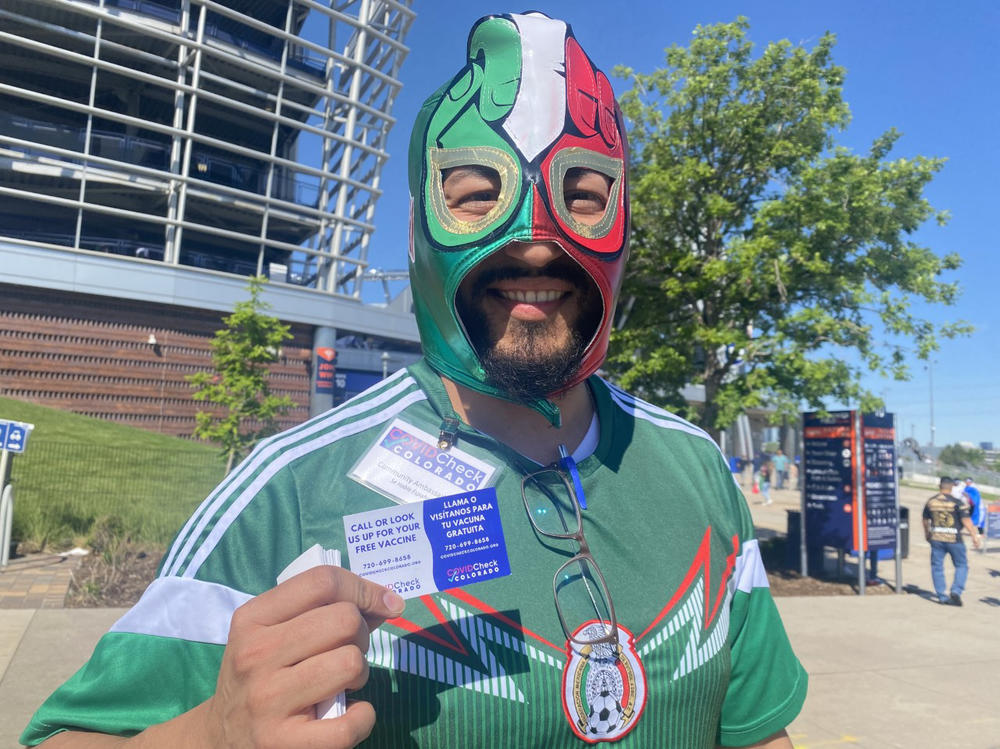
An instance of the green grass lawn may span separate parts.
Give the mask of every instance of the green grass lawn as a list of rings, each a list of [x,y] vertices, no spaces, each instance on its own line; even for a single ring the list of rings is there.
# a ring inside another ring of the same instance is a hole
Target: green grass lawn
[[[164,546],[192,512],[223,477],[225,461],[214,447],[24,402],[0,397],[0,418],[28,422],[35,425],[24,453],[14,457],[12,469],[15,503],[13,539],[28,548],[57,549],[86,542],[97,520],[109,521],[135,542],[155,546]]]

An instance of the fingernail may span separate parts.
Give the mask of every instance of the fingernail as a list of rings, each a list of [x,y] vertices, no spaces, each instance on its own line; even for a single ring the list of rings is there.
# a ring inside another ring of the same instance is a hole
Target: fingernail
[[[393,591],[388,588],[384,594],[383,601],[389,612],[397,615],[403,611],[405,607],[405,602],[403,598]]]

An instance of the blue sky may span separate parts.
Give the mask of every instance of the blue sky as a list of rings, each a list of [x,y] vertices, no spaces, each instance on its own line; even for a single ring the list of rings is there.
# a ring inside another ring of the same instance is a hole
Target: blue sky
[[[942,156],[949,160],[925,193],[935,208],[949,210],[953,217],[947,226],[926,225],[914,238],[939,253],[958,252],[965,264],[948,279],[958,281],[963,292],[956,307],[917,309],[933,321],[967,320],[977,329],[971,337],[942,343],[933,367],[933,407],[936,445],[1000,440],[1000,265],[992,227],[997,211],[1000,148],[997,141],[1000,109],[998,105],[1000,4],[989,0],[964,0],[951,4],[921,0],[848,0],[827,4],[785,0],[721,1],[680,4],[651,0],[617,3],[576,0],[506,6],[472,0],[461,3],[416,0],[417,17],[406,40],[411,51],[401,71],[403,87],[392,112],[398,121],[388,140],[391,157],[382,175],[383,195],[378,204],[370,260],[374,266],[389,270],[406,268],[408,197],[405,156],[411,123],[423,99],[462,66],[468,29],[477,18],[490,13],[537,9],[570,22],[581,45],[604,71],[622,63],[645,73],[663,65],[663,50],[674,43],[687,44],[696,25],[730,21],[740,14],[750,18],[750,37],[759,47],[783,38],[811,47],[826,30],[837,34],[835,61],[847,70],[844,94],[854,117],[848,129],[836,136],[837,142],[857,152],[865,152],[874,138],[892,126],[904,134],[893,153],[895,157]],[[924,364],[915,362],[909,383],[872,378],[866,385],[885,398],[888,410],[897,414],[898,431],[925,444],[930,440],[931,384]],[[381,284],[369,284],[365,299],[381,302]]]

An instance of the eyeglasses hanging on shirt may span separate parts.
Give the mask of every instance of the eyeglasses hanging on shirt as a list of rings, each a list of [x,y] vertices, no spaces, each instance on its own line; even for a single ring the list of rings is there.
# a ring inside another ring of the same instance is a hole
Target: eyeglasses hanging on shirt
[[[619,643],[617,621],[613,602],[604,577],[590,550],[584,534],[581,509],[586,509],[586,500],[576,464],[564,447],[560,446],[560,460],[549,466],[529,473],[522,478],[521,492],[528,518],[537,533],[552,539],[576,541],[578,552],[556,570],[553,579],[553,595],[558,616],[567,639],[581,646],[609,643],[617,647]]]

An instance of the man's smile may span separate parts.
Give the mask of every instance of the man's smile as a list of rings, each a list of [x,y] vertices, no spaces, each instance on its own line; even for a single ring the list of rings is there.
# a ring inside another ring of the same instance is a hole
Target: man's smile
[[[496,300],[504,307],[511,318],[527,322],[540,322],[553,316],[574,291],[574,286],[567,281],[548,277],[522,277],[514,279],[506,279],[489,285],[485,291],[486,298]]]
[[[508,290],[498,289],[494,292],[504,299],[512,302],[539,303],[552,302],[560,299],[564,297],[566,292],[554,290],[529,291],[527,290]]]

